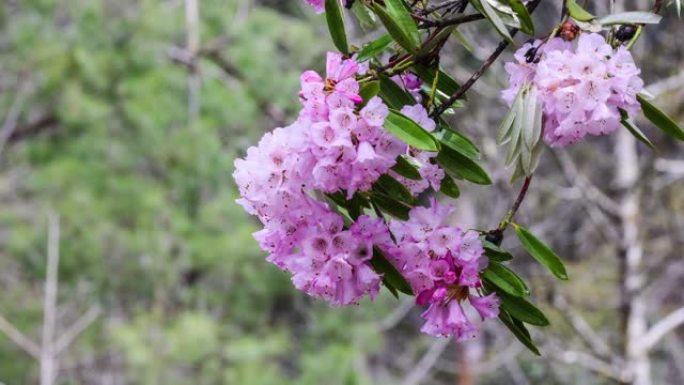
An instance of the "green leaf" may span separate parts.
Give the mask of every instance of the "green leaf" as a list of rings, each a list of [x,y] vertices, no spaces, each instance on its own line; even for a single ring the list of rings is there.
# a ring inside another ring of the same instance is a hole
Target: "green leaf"
[[[410,13],[403,0],[385,0],[385,5],[388,12],[397,23],[408,35],[414,48],[418,46],[420,42],[420,35],[416,23]]]
[[[401,292],[409,295],[413,295],[411,287],[409,284],[399,272],[387,259],[379,248],[374,248],[374,253],[373,257],[370,261],[371,265],[376,272],[383,275],[383,280],[387,286],[390,286]]]
[[[509,314],[504,311],[500,311],[499,318],[502,322],[513,334],[520,342],[536,355],[541,356],[541,354],[536,346],[532,340],[529,332],[526,328],[524,324],[511,318]]]
[[[476,147],[472,141],[462,134],[448,126],[444,123],[439,125],[442,127],[441,134],[438,135],[441,143],[462,154],[474,160],[480,159],[480,150]]]
[[[451,34],[456,28],[458,26],[449,26],[440,30],[429,40],[424,43],[416,54],[416,57],[420,57],[424,56],[432,51],[436,47],[444,43],[445,40],[448,39]]]
[[[327,197],[331,199],[334,203],[340,207],[346,209],[351,219],[356,220],[360,216],[363,211],[363,207],[367,207],[368,205],[366,201],[357,194],[354,195],[351,200],[347,200],[345,192],[338,191],[338,192],[325,194]]]
[[[512,107],[515,111],[515,117],[509,133],[510,138],[505,163],[507,166],[517,159],[522,147],[522,132],[523,126],[524,104],[524,91],[521,90],[520,96],[516,98]]]
[[[486,240],[487,239],[482,239],[482,243],[485,250],[485,254],[491,261],[502,262],[508,261],[513,259],[513,257],[510,253],[498,246],[491,242]]]
[[[471,159],[460,153],[444,145],[435,160],[447,171],[458,177],[480,185],[488,185],[492,183],[488,175],[480,165]]]
[[[506,143],[511,140],[511,135],[514,121],[516,117],[517,111],[515,107],[516,103],[514,102],[513,106],[510,108],[502,120],[498,128],[497,141],[497,145],[502,145]]]
[[[631,119],[626,111],[620,108],[618,108],[620,112],[621,118],[621,123],[634,137],[640,141],[645,144],[654,151],[657,151],[654,145],[642,131],[636,126],[635,122]]]
[[[377,39],[365,45],[358,53],[357,58],[356,58],[358,62],[363,62],[373,58],[387,49],[393,41],[392,36],[385,34]]]
[[[496,11],[489,3],[488,0],[470,0],[471,4],[481,12],[491,23],[502,37],[510,43],[514,44],[513,40],[505,24]]]
[[[385,212],[399,219],[404,220],[408,220],[411,207],[384,194],[374,191],[371,194],[371,201],[384,212]]]
[[[473,53],[474,50],[471,43],[469,42],[467,37],[457,28],[452,33],[453,35],[457,40],[468,52]]]
[[[521,297],[511,295],[501,290],[496,290],[498,296],[501,300],[501,308],[511,315],[514,318],[526,323],[537,326],[548,326],[550,323],[542,311],[530,302]]]
[[[577,4],[576,0],[566,0],[566,3],[569,15],[576,20],[586,22],[595,19],[595,16],[588,12],[583,8]]]
[[[524,296],[529,295],[529,289],[523,280],[516,274],[503,264],[497,262],[491,261],[487,269],[483,271],[483,277],[492,284],[507,293],[516,296]]]
[[[450,176],[446,175],[441,182],[440,188],[440,192],[454,199],[459,198],[460,194],[460,190],[453,179]]]
[[[392,168],[393,171],[402,176],[409,179],[414,180],[421,180],[422,178],[419,172],[416,167],[412,164],[405,158],[403,156],[399,156],[396,160],[396,164]]]
[[[398,110],[407,105],[411,105],[415,104],[415,99],[387,76],[380,76],[381,94],[383,100],[387,103],[389,107]]]
[[[373,187],[376,190],[381,192],[390,197],[408,205],[413,206],[415,203],[415,199],[409,190],[401,183],[392,177],[386,174],[382,174],[378,179]]]
[[[370,6],[378,17],[394,40],[402,47],[409,52],[415,52],[416,48],[418,44],[411,35],[404,30],[401,26],[383,7],[376,3],[372,3]]]
[[[434,152],[438,151],[440,147],[439,144],[432,135],[412,120],[396,110],[390,109],[389,114],[385,121],[385,129],[409,145],[417,149]]]
[[[600,19],[599,23],[603,25],[628,24],[658,24],[662,20],[662,16],[649,12],[625,12],[621,13],[609,15]]]
[[[657,127],[669,135],[679,140],[684,141],[684,130],[680,127],[677,124],[674,120],[652,104],[642,95],[638,93],[637,98],[643,110],[645,116]]]
[[[527,8],[522,0],[507,0],[508,3],[515,12],[519,18],[521,26],[520,29],[523,32],[529,35],[534,35],[534,25],[530,15]]]
[[[352,6],[351,10],[356,16],[362,28],[367,28],[373,26],[375,22],[375,17],[365,5],[360,1],[355,1]]]
[[[334,44],[338,50],[346,55],[349,51],[344,25],[342,10],[338,0],[325,0],[325,11],[328,28]]]
[[[414,66],[414,71],[426,84],[431,85],[433,84],[436,72],[438,73],[437,84],[437,89],[441,92],[448,96],[452,95],[458,91],[460,87],[457,82],[442,70],[429,68],[419,64]]]
[[[524,228],[516,224],[511,224],[514,226],[517,236],[526,250],[531,256],[548,269],[558,278],[566,281],[568,278],[566,270],[559,256],[549,247]]]
[[[372,97],[377,96],[380,91],[380,81],[376,80],[366,82],[366,83],[362,85],[360,89],[359,94],[362,98],[364,102],[364,104],[369,101]]]

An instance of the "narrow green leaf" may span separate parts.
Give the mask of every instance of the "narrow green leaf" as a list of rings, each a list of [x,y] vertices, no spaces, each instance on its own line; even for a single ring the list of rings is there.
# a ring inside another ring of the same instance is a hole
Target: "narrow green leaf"
[[[576,0],[566,0],[566,3],[569,15],[576,20],[586,22],[595,19],[595,16],[588,12],[578,4],[577,4]]]
[[[371,194],[371,198],[372,202],[378,206],[382,211],[387,213],[399,219],[404,220],[408,220],[411,207],[384,194],[373,191]]]
[[[373,58],[387,49],[393,41],[392,36],[385,34],[377,39],[365,45],[358,53],[357,58],[356,58],[358,62],[363,62]]]
[[[524,228],[516,224],[513,224],[517,236],[528,253],[541,264],[546,267],[558,278],[566,281],[568,278],[566,270],[559,256],[549,247]]]
[[[500,311],[499,318],[502,322],[513,334],[518,340],[532,352],[537,356],[541,356],[540,352],[532,340],[529,332],[526,328],[525,325],[512,319],[510,315],[504,311]]]
[[[458,177],[480,185],[488,185],[492,183],[490,178],[486,172],[478,163],[458,152],[453,150],[444,145],[436,158],[438,163],[447,171]]]
[[[416,103],[414,98],[387,76],[380,76],[381,95],[383,99],[388,105],[391,108],[399,110],[406,105],[412,105]]]
[[[480,151],[471,140],[459,132],[447,125],[440,122],[442,129],[441,133],[439,136],[441,143],[466,156],[474,160],[479,160],[481,156]]]
[[[452,95],[458,91],[460,87],[457,82],[442,70],[431,68],[419,64],[414,66],[414,72],[427,84],[432,85],[434,81],[435,75],[438,71],[439,74],[437,80],[437,89],[441,92],[448,96]]]
[[[410,13],[403,0],[384,0],[387,11],[397,23],[403,31],[405,31],[410,38],[414,48],[418,46],[420,42],[420,35],[416,23]]]
[[[521,93],[521,96],[515,100],[512,108],[515,110],[515,115],[510,134],[510,141],[508,147],[505,164],[508,166],[515,160],[516,160],[520,152],[522,145],[523,114],[524,110],[523,98]]]
[[[362,98],[365,104],[367,102],[373,97],[379,94],[380,90],[380,81],[376,80],[372,80],[374,81],[369,81],[362,85],[360,89],[359,94]]]
[[[643,110],[645,116],[657,127],[669,135],[679,140],[684,141],[684,130],[681,129],[673,119],[656,107],[642,95],[638,93],[637,98]]]
[[[438,31],[436,35],[429,40],[428,40],[421,46],[416,54],[416,57],[421,58],[428,54],[432,52],[434,48],[444,43],[445,40],[448,39],[457,26],[453,25],[444,28]]]
[[[534,119],[538,118],[541,122],[541,113],[537,113],[541,108],[537,98],[537,93],[535,88],[531,88],[526,94],[524,103],[523,122],[523,134],[525,147],[529,150],[531,150],[540,138],[541,131],[536,131],[537,123]],[[541,124],[537,127],[541,128]]]
[[[373,257],[370,261],[371,265],[376,272],[383,275],[383,279],[390,285],[397,290],[408,295],[413,295],[411,287],[409,284],[399,272],[387,259],[379,248],[374,248],[374,252]]]
[[[359,21],[362,28],[365,29],[373,26],[376,20],[374,14],[370,12],[370,10],[360,1],[355,1],[353,4],[351,9]]]
[[[492,261],[483,273],[483,277],[495,286],[511,295],[518,296],[525,296],[529,294],[529,290],[526,284],[520,277],[507,267],[500,263]]]
[[[649,12],[625,12],[621,13],[609,15],[600,19],[599,23],[603,25],[628,24],[658,24],[662,20],[662,16]]]
[[[498,246],[493,243],[486,240],[487,239],[482,239],[482,243],[485,250],[485,254],[491,261],[502,262],[508,261],[513,259],[513,257],[510,253]]]
[[[396,110],[390,109],[389,114],[385,121],[385,129],[409,145],[417,149],[434,152],[438,151],[440,149],[439,142],[428,132],[412,120]]]
[[[376,3],[372,3],[370,6],[394,40],[402,47],[409,52],[414,52],[418,44],[414,40],[383,7]]]
[[[513,40],[505,24],[494,8],[489,4],[488,0],[470,0],[471,4],[481,12],[491,23],[502,37],[510,43],[514,44]]]
[[[453,179],[449,175],[445,175],[441,182],[440,188],[440,192],[454,199],[459,198],[460,194],[460,190]]]
[[[453,30],[452,34],[457,40],[468,52],[472,53],[474,50],[471,43],[469,42],[467,37],[466,37],[458,28]]]
[[[390,197],[408,205],[413,206],[415,203],[415,199],[409,190],[401,183],[392,177],[386,174],[382,174],[378,179],[373,187],[376,190],[381,192]]]
[[[508,111],[502,120],[498,128],[497,141],[497,145],[503,145],[511,140],[511,136],[513,125],[516,115],[515,103]]]
[[[525,5],[522,0],[507,0],[508,3],[518,16],[520,20],[521,28],[520,26],[521,31],[529,35],[534,35],[534,25],[531,17],[526,6]]]
[[[402,176],[409,179],[414,180],[421,180],[422,178],[419,172],[416,167],[412,164],[405,158],[403,156],[399,156],[396,160],[396,164],[392,168],[393,171]]]
[[[511,295],[501,290],[496,290],[498,296],[501,300],[501,308],[511,315],[511,317],[532,325],[539,326],[547,326],[551,323],[549,321],[542,311],[530,302],[521,297]]]
[[[349,51],[344,25],[342,10],[338,0],[325,0],[325,11],[328,28],[334,44],[338,50],[346,55]]]
[[[636,126],[635,122],[631,119],[626,111],[620,108],[619,109],[621,116],[621,123],[634,137],[640,141],[645,144],[654,151],[657,151],[654,145],[642,131]]]

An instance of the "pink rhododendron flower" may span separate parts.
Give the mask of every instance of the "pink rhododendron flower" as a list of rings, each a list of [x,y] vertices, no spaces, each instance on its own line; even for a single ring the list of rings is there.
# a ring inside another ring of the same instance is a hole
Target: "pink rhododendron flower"
[[[560,38],[554,38],[545,43],[540,40],[526,44],[515,53],[515,62],[506,63],[505,68],[509,75],[509,88],[502,92],[503,99],[510,105],[521,87],[528,86],[535,88],[543,105],[544,117],[544,139],[551,147],[562,147],[576,142],[588,135],[603,135],[615,131],[620,125],[620,108],[634,115],[640,107],[635,95],[643,90],[643,80],[639,77],[640,71],[636,66],[630,53],[623,45],[614,50],[600,34],[586,33],[581,35],[575,45]]]
[[[483,256],[484,250],[476,232],[463,230],[449,224],[449,216],[454,211],[452,207],[439,205],[436,200],[432,200],[430,207],[416,207],[411,210],[408,221],[391,221],[390,229],[397,242],[396,247],[391,247],[387,252],[388,258],[407,280],[416,294],[418,304],[430,306],[422,315],[426,322],[421,331],[434,336],[452,336],[459,340],[471,338],[477,333],[478,327],[471,322],[464,309],[474,309],[484,319],[498,316],[499,301],[494,294],[485,297],[473,296],[482,285],[479,274],[487,266],[488,260]]]

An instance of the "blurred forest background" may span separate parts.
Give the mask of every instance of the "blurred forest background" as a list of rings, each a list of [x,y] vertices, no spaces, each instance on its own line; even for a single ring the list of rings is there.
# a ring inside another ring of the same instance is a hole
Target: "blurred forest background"
[[[552,327],[533,331],[545,357],[535,358],[495,322],[489,323],[478,340],[458,345],[419,334],[420,311],[408,297],[397,301],[384,291],[378,300],[350,308],[333,309],[294,290],[287,276],[266,262],[251,235],[257,224],[234,203],[237,193],[231,177],[233,160],[268,130],[291,121],[297,110],[298,74],[305,69],[322,69],[325,51],[332,48],[323,21],[301,0],[4,0],[0,8],[0,382],[7,385],[39,384],[41,363],[57,366],[56,384],[112,385],[125,384],[359,385],[370,384],[683,384],[684,376],[684,314],[684,148],[639,118],[638,122],[659,148],[656,154],[623,133],[587,141],[566,150],[548,151],[517,220],[554,246],[568,264],[571,281],[557,284],[518,248],[514,267],[534,284],[533,295],[551,317]],[[505,109],[497,94],[506,81],[499,63],[470,92],[470,102],[453,117],[456,127],[470,134],[481,147],[496,189],[463,184],[459,202],[459,222],[486,229],[497,223],[516,195],[493,135]],[[684,122],[684,25],[668,1],[662,25],[648,27],[633,51],[657,105]],[[498,36],[485,21],[460,27],[470,44],[449,43],[442,65],[457,79],[465,80],[498,43]],[[48,255],[59,251],[56,308],[44,299]],[[543,1],[535,15],[539,31],[550,30],[560,15],[560,1]],[[616,4],[627,9],[649,10],[650,2],[643,0]],[[596,14],[607,14],[610,0],[587,2]],[[354,26],[353,37],[378,36],[381,31]]]

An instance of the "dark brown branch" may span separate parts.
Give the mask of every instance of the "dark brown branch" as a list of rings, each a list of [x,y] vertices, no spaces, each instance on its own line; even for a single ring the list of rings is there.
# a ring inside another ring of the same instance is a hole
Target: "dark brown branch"
[[[424,29],[434,27],[443,27],[462,24],[474,21],[481,20],[485,18],[482,14],[470,14],[468,15],[462,15],[455,17],[447,19],[439,20],[421,19],[421,23],[418,28]]]
[[[37,119],[22,125],[17,125],[17,126],[7,140],[8,143],[14,143],[37,135],[46,131],[54,130],[57,126],[58,120],[56,115],[50,114],[41,116]]]

